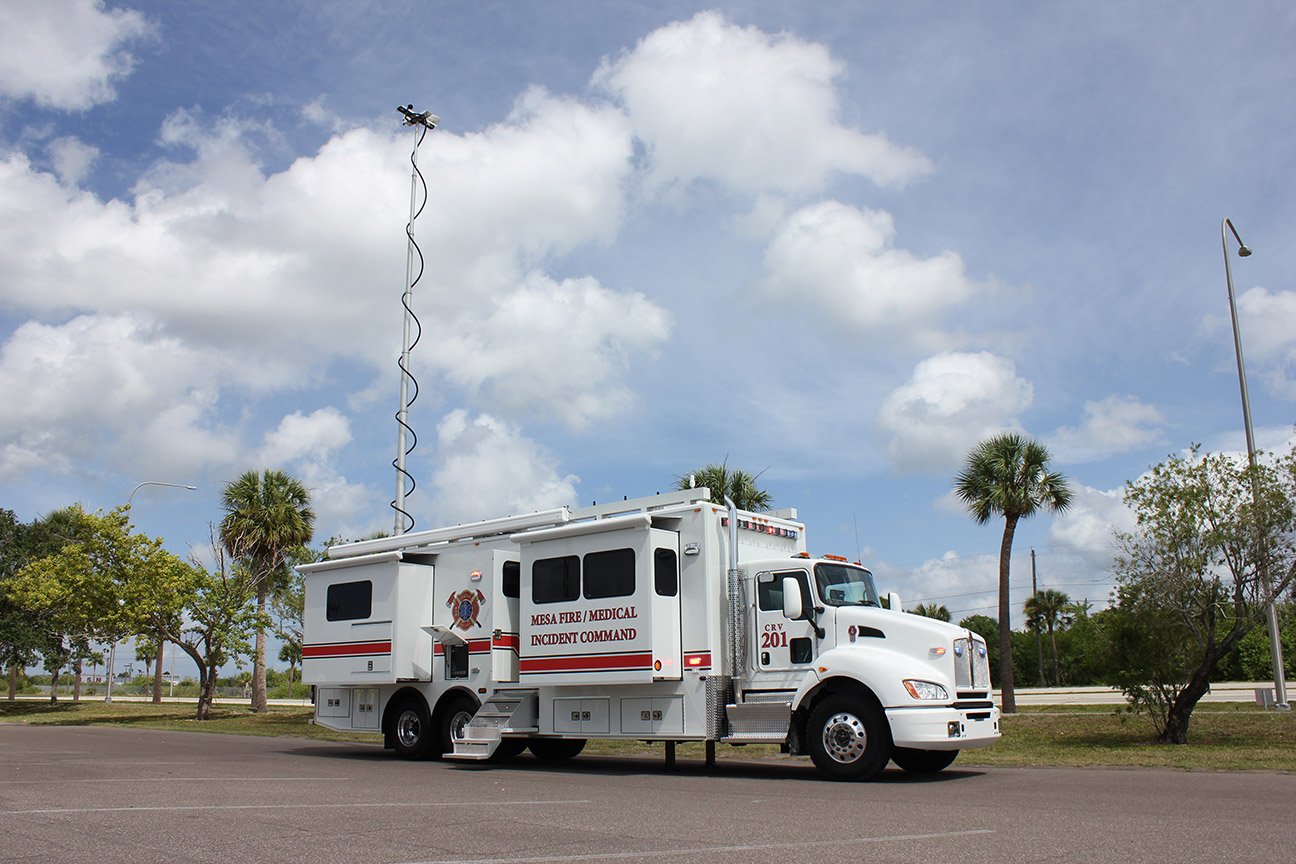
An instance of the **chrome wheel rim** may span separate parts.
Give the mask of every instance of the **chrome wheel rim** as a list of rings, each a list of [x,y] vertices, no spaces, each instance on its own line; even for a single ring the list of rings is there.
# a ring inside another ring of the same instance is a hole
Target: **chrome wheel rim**
[[[824,725],[822,731],[822,741],[826,754],[836,762],[842,764],[850,764],[859,760],[865,752],[868,742],[868,735],[863,723],[857,716],[848,712],[840,712],[831,716]]]
[[[399,715],[396,725],[396,737],[403,747],[413,747],[419,743],[422,735],[422,725],[418,712],[411,709],[406,709]]]
[[[452,717],[450,723],[450,734],[452,740],[462,740],[464,737],[464,730],[473,717],[473,712],[467,711],[458,711]]]

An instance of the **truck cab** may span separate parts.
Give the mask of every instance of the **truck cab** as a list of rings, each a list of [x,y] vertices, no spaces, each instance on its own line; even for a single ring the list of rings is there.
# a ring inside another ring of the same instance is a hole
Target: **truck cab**
[[[911,770],[938,770],[953,762],[959,750],[993,743],[1000,736],[998,711],[991,700],[987,647],[979,635],[950,624],[899,611],[899,598],[891,594],[892,609],[885,608],[869,570],[838,556],[806,557],[747,562],[745,583],[751,586],[743,606],[748,610],[747,649],[738,689],[744,700],[786,697],[795,751],[809,753],[821,769],[839,776],[869,775],[883,768],[888,758]]]

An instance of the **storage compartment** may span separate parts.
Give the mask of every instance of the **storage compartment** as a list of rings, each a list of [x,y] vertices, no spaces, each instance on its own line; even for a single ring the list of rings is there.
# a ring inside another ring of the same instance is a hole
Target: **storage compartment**
[[[676,696],[657,698],[624,698],[620,700],[621,712],[621,733],[629,735],[661,735],[684,734],[684,721],[683,698]]]
[[[316,712],[318,717],[337,718],[350,716],[350,690],[341,688],[321,688],[317,690],[316,701]]]
[[[378,729],[380,725],[380,718],[377,708],[379,692],[377,688],[363,688],[353,690],[351,722],[354,729]]]
[[[553,732],[567,734],[605,735],[609,733],[609,698],[560,698],[553,700]]]

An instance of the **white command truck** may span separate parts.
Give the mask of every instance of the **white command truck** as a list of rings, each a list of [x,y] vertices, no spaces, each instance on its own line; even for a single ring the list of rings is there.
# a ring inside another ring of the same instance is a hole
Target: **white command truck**
[[[326,561],[297,568],[305,577],[303,680],[316,686],[316,722],[333,728],[382,732],[386,746],[407,758],[503,759],[529,748],[541,760],[575,757],[591,737],[665,742],[668,762],[678,741],[705,741],[709,760],[716,744],[777,743],[838,778],[869,778],[893,761],[906,771],[933,772],[949,766],[961,749],[991,745],[1000,737],[999,713],[992,700],[986,645],[981,636],[950,624],[902,612],[895,594],[884,609],[869,571],[838,556],[809,557],[804,528],[792,510],[758,514],[714,504],[704,487],[588,508],[565,508],[331,547]]]

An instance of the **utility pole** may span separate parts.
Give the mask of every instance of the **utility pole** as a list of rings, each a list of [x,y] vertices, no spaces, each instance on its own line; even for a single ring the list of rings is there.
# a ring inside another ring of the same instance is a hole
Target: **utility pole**
[[[1046,682],[1045,680],[1042,653],[1042,634],[1039,627],[1039,622],[1036,620],[1037,652],[1038,678],[1041,686],[1045,686]],[[1036,566],[1036,555],[1035,551],[1032,547],[1030,551],[1032,574],[1032,597],[1038,596],[1038,592]]]

